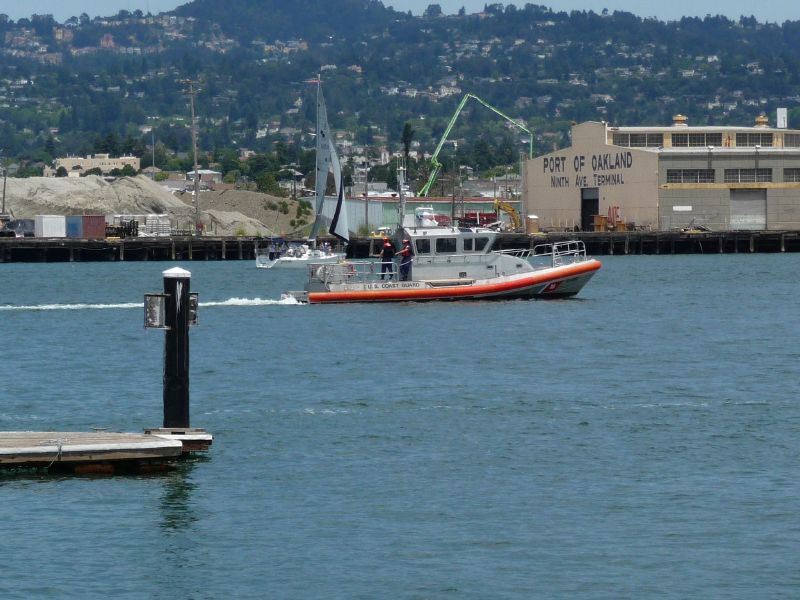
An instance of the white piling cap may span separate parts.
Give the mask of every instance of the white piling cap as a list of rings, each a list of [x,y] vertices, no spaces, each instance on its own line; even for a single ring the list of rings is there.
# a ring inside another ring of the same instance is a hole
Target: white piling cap
[[[163,271],[162,274],[165,278],[191,278],[191,273],[187,270],[183,269],[179,267],[173,267],[173,268]]]

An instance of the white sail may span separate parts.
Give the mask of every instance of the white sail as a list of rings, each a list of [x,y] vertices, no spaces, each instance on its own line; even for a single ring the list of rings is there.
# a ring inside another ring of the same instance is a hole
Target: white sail
[[[317,80],[317,117],[316,140],[316,165],[315,178],[316,218],[309,239],[315,242],[321,224],[325,202],[325,192],[327,185],[328,173],[332,171],[337,192],[336,206],[329,230],[331,234],[346,242],[349,241],[349,232],[346,212],[341,174],[341,167],[335,147],[333,138],[330,134],[325,103],[321,88],[321,82]]]
[[[345,204],[343,184],[341,174],[341,165],[331,139],[330,148],[333,173],[337,194],[335,211],[329,229],[330,233],[344,242],[349,242],[349,226],[347,216],[347,212]]]
[[[317,116],[316,139],[316,157],[315,190],[317,215],[321,214],[323,206],[328,174],[331,165],[331,161],[329,131],[326,108],[320,82],[318,82],[317,93]]]

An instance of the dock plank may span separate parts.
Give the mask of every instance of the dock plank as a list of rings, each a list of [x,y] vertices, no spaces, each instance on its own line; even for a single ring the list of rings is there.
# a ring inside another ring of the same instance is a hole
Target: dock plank
[[[179,440],[169,439],[155,435],[134,433],[94,432],[47,432],[14,431],[0,433],[0,466],[7,467],[30,466],[49,466],[55,464],[69,464],[92,463],[107,461],[130,461],[169,460],[179,457],[182,453],[183,445]]]

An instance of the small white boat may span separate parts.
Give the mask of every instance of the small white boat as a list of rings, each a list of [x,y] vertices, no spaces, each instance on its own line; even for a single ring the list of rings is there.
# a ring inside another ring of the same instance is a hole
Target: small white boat
[[[259,249],[256,258],[256,267],[265,269],[276,268],[280,269],[287,268],[305,268],[312,263],[334,263],[345,259],[347,254],[333,252],[328,246],[313,249],[307,244],[293,244],[281,252],[273,248]]]
[[[305,290],[287,293],[300,302],[315,304],[326,303],[537,298],[562,298],[576,295],[601,267],[600,261],[587,257],[583,241],[571,241],[542,244],[531,249],[511,250],[492,250],[498,232],[480,227],[439,227],[405,230],[405,237],[409,239],[414,253],[413,264],[407,281],[398,281],[398,271],[394,262],[390,278],[383,279],[379,263],[369,261],[347,261],[334,264],[309,264],[309,278]]]

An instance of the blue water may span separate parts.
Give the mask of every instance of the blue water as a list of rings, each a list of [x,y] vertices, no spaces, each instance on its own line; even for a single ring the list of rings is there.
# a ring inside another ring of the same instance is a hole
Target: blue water
[[[200,296],[200,325],[191,331],[192,424],[210,430],[216,438],[209,455],[166,475],[106,478],[0,475],[0,598],[454,598],[575,599],[800,598],[800,433],[797,283],[800,254],[715,256],[605,257],[603,269],[574,300],[298,307],[277,302],[282,290],[300,288],[302,273],[256,270],[252,261],[184,263]],[[142,329],[141,295],[162,288],[161,272],[173,263],[0,264],[0,430],[139,430],[160,425],[163,332]]]

